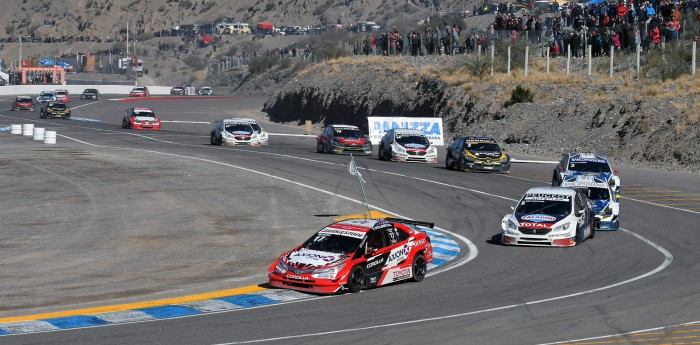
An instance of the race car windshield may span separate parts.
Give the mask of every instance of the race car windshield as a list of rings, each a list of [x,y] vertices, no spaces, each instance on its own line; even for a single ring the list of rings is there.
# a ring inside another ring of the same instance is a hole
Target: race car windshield
[[[396,140],[399,144],[403,145],[410,144],[417,144],[425,146],[429,146],[429,142],[427,138],[425,136],[413,135],[396,135]]]
[[[500,152],[500,149],[498,145],[494,143],[467,143],[469,142],[465,143],[465,149],[472,151],[485,152],[483,151],[492,152]]]
[[[251,133],[253,132],[253,128],[248,124],[226,124],[224,129],[228,132],[232,133],[237,132],[244,132]]]
[[[261,129],[260,125],[256,123],[252,123],[250,124],[252,128],[253,128],[255,132],[261,133],[262,130]]]
[[[591,172],[595,172],[600,173],[600,172],[607,173],[611,172],[609,165],[605,163],[601,162],[579,161],[574,162],[570,162],[569,167],[569,171]]]
[[[86,94],[92,93],[96,93],[98,91],[95,89],[87,89],[83,92]]]
[[[589,188],[589,199],[594,200],[607,200],[610,198],[610,194],[608,190],[609,189],[599,188]]]
[[[155,114],[151,112],[143,111],[139,111],[141,112],[134,112],[134,115],[132,116],[147,117],[155,117]]]
[[[54,109],[66,109],[66,105],[62,103],[53,103],[49,105],[49,106]]]
[[[360,138],[364,137],[364,135],[361,131],[348,129],[339,130],[335,129],[337,130],[334,130],[334,136],[338,137],[349,138]]]
[[[18,96],[17,101],[22,102],[32,101],[31,100],[31,98],[27,97],[19,97]]]
[[[571,206],[569,202],[565,201],[543,200],[529,200],[520,202],[518,206],[515,211],[515,213],[530,214],[539,214],[558,215],[565,216],[569,214],[571,210]]]
[[[321,234],[317,234],[302,244],[302,248],[313,250],[343,254],[349,254],[355,252],[359,247],[361,240],[360,238],[339,235]]]

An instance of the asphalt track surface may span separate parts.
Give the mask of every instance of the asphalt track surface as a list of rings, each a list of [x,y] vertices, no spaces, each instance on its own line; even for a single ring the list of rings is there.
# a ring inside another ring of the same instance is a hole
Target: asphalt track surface
[[[517,164],[509,175],[460,173],[446,170],[441,166],[382,162],[374,156],[355,159],[367,181],[366,190],[370,204],[415,219],[434,221],[436,225],[469,239],[479,249],[476,258],[451,270],[431,276],[419,284],[398,284],[363,292],[241,310],[149,322],[0,337],[1,344],[224,344],[249,343],[300,344],[398,344],[539,344],[559,342],[586,344],[630,344],[691,343],[700,341],[699,325],[673,326],[700,320],[700,240],[698,235],[700,179],[697,175],[620,167],[622,183],[621,232],[598,232],[595,238],[573,248],[539,248],[498,246],[500,221],[526,189],[550,182],[552,165]],[[209,164],[196,158],[225,163],[293,180],[355,199],[361,199],[357,183],[347,173],[348,156],[316,154],[313,139],[281,136],[272,137],[268,148],[216,148],[208,145],[208,125],[173,123],[160,132],[135,132],[122,130],[119,125],[125,102],[104,101],[93,104],[75,102],[74,115],[103,122],[50,120],[59,132],[57,149],[78,152],[110,151],[114,155],[133,155],[132,148],[168,154],[176,164],[194,164],[193,169]],[[256,99],[233,98],[205,101],[150,100],[131,102],[134,106],[149,106],[173,120],[205,122],[215,120],[227,111],[251,109]],[[0,127],[23,120],[39,122],[37,114],[1,111]],[[306,196],[295,204],[338,202],[318,195],[316,199],[300,189],[292,191]],[[296,130],[272,124],[266,126],[269,132]],[[261,212],[269,212],[263,198],[259,198]],[[158,188],[177,188],[177,183],[165,183]],[[207,251],[194,242],[191,251]],[[14,148],[14,143],[7,144],[6,133],[1,145]],[[634,196],[625,199],[627,185]],[[5,295],[0,306],[10,303]],[[243,173],[236,181],[251,177]],[[212,181],[203,178],[202,187]],[[161,212],[173,206],[161,205]],[[307,211],[310,220],[316,213]],[[3,208],[10,204],[3,198]],[[92,145],[118,147],[111,149]]]

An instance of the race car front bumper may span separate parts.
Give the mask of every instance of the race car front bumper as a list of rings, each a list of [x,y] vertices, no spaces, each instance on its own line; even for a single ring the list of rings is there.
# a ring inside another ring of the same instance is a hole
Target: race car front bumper
[[[435,164],[437,163],[437,157],[433,155],[434,156],[430,156],[424,155],[425,156],[416,155],[412,155],[408,154],[404,155],[396,153],[392,153],[391,161],[404,162],[417,162]]]
[[[617,216],[612,216],[614,217],[609,217],[608,220],[603,220],[598,217],[599,221],[599,227],[595,230],[610,231],[615,231],[619,229],[619,220]]]
[[[498,160],[494,161],[486,159],[474,159],[470,157],[464,156],[462,166],[468,171],[486,171],[493,172],[506,173],[511,169],[511,164],[508,159],[504,160]]]
[[[274,272],[270,272],[268,275],[270,285],[275,287],[322,294],[334,294],[341,290],[343,284],[335,280],[323,279],[309,279],[305,275],[301,275],[297,278],[290,277],[286,274],[284,275]]]
[[[338,154],[345,154],[368,155],[372,155],[372,148],[371,144],[355,145],[346,145],[342,143],[333,142],[332,147],[332,152]]]

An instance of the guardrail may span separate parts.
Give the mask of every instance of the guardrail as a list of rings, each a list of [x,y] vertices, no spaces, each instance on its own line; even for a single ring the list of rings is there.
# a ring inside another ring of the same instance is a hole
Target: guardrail
[[[63,85],[59,84],[57,85],[52,84],[48,85],[8,85],[0,87],[0,96],[27,95],[37,95],[42,91],[52,91],[58,89],[64,89],[73,95],[78,95],[88,88],[92,88],[96,89],[102,94],[128,95],[134,86],[128,85]],[[167,86],[147,86],[151,95],[169,95],[171,87]]]

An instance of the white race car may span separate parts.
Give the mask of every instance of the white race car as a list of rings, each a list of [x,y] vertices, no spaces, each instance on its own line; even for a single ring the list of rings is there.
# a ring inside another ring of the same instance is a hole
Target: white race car
[[[590,175],[579,175],[570,177],[564,180],[561,186],[580,189],[586,193],[593,206],[594,211],[598,226],[596,230],[619,230],[619,197],[605,179],[595,174]]]
[[[259,146],[268,144],[268,135],[259,125],[255,120],[247,118],[229,118],[216,121],[210,133],[211,141],[211,145],[240,145]]]
[[[597,220],[594,215],[592,204],[581,190],[565,187],[536,187],[528,190],[515,207],[513,213],[507,215],[502,219],[501,243],[508,245],[551,246],[567,247],[582,243],[585,239],[594,237]]]
[[[430,144],[429,140],[421,130],[409,129],[395,128],[390,130],[382,137],[378,151],[378,159],[383,160],[414,162],[437,163],[437,149]]]

